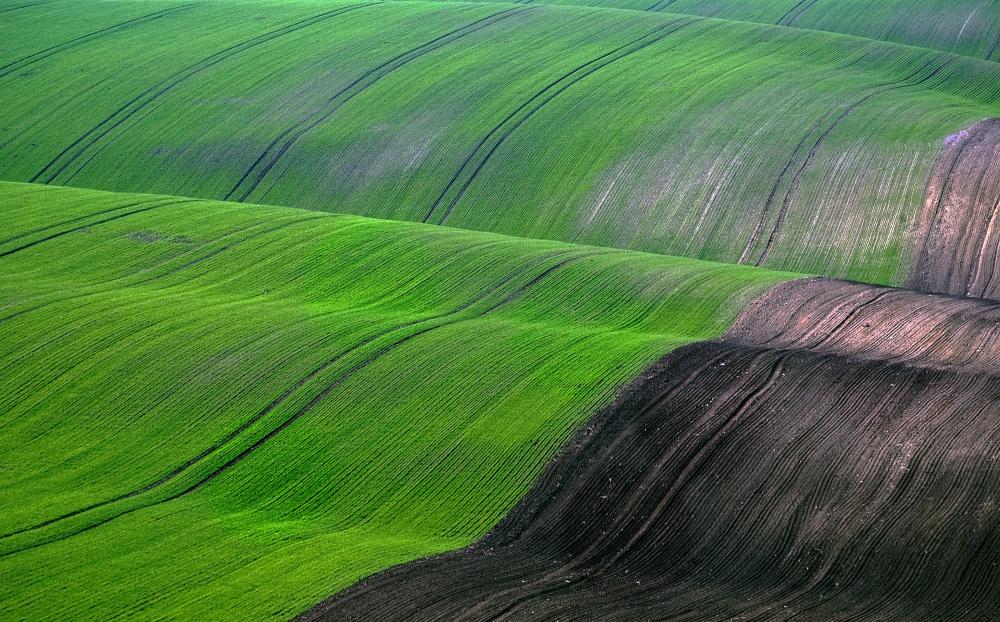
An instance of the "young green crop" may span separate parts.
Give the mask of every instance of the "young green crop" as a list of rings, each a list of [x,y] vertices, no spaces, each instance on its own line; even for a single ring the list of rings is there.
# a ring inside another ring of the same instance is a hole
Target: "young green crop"
[[[991,0],[714,0],[710,2],[703,0],[538,0],[545,4],[589,6],[696,15],[708,17],[839,33],[927,48],[989,60],[1000,60],[1000,6]]]
[[[1,183],[0,210],[7,225],[0,240],[0,427],[4,467],[0,492],[0,616],[36,619],[110,618],[286,618],[361,577],[402,561],[467,545],[494,525],[519,498],[565,439],[647,363],[678,345],[719,335],[753,296],[792,275],[685,259],[283,208]]]
[[[169,8],[174,12],[108,32],[71,22],[73,8],[60,4],[49,35],[35,45],[21,36],[4,52],[2,65],[64,42],[78,41],[0,78],[5,117],[0,132],[0,178],[106,189],[254,201],[669,254],[889,284],[904,284],[910,266],[914,229],[933,162],[947,136],[981,118],[1000,115],[1000,64],[953,54],[824,32],[678,15],[588,7],[420,2],[328,4],[246,1],[235,3],[112,3],[130,10],[120,16],[100,3],[105,29]],[[0,14],[10,25],[31,27],[46,18],[40,6]]]

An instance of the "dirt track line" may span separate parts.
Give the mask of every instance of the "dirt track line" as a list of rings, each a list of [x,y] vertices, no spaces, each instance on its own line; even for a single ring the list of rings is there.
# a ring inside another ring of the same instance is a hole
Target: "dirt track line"
[[[0,14],[1,14],[21,9],[33,7],[51,3],[52,0],[46,0],[39,2],[31,3],[0,9]]]
[[[103,283],[99,288],[79,294],[65,296],[22,311],[6,318],[0,319],[0,323],[17,316],[60,303],[64,303],[79,298],[100,296],[116,289],[111,284],[116,282],[130,279],[132,275],[120,277]],[[101,324],[100,314],[90,314],[85,310],[90,302],[84,302],[73,307],[73,311],[78,316],[93,317],[90,321],[82,323],[71,323],[60,326],[60,332],[49,335],[48,342],[57,341],[65,336],[80,331],[92,325]],[[266,228],[262,231],[250,231],[255,227],[260,227],[269,223],[265,222],[257,222],[251,227],[245,227],[233,232],[233,236],[249,233],[251,234],[238,242],[242,244],[252,243],[261,236],[268,235],[286,226],[298,225],[324,216],[315,214],[313,217],[299,217],[295,220]],[[7,353],[7,358],[12,357],[16,354],[22,360],[30,359],[38,349],[48,345],[43,342],[28,350],[14,351]],[[139,282],[126,283],[120,287],[129,288],[144,284],[157,279],[166,277],[176,272],[179,269],[175,268],[163,273]],[[138,274],[157,270],[185,257],[188,253],[172,257],[144,270]],[[130,303],[116,308],[117,313],[128,313],[134,303]],[[164,298],[167,294],[155,295],[145,298],[144,302],[149,302]],[[222,236],[205,245],[216,244],[224,241],[227,236]],[[187,263],[199,263],[207,258],[201,257]],[[324,313],[316,317],[322,317],[329,314]],[[0,375],[5,371],[1,368]],[[206,248],[202,246],[195,250]],[[234,246],[231,242],[228,247]],[[177,283],[171,284],[174,288]],[[54,378],[49,382],[55,382]],[[218,254],[213,252],[209,255]],[[100,303],[100,298],[96,301]],[[141,300],[138,304],[143,304]],[[76,365],[69,369],[74,369]],[[56,377],[61,377],[63,373]],[[0,428],[4,427],[0,423]]]
[[[345,371],[303,407],[278,426],[217,469],[200,480],[179,492],[149,504],[129,509],[65,535],[33,544],[22,548],[0,553],[0,559],[80,534],[136,511],[172,501],[197,490],[240,462],[310,411],[338,387],[355,374],[404,343],[429,332],[463,321],[479,318],[520,297],[531,287],[556,270],[570,263],[594,256],[600,252],[575,256],[561,261],[547,269],[514,292],[482,312],[470,317],[455,318],[446,322],[421,329],[385,346]],[[227,442],[275,409],[297,389],[352,352],[383,335],[399,330],[394,328],[371,337],[345,351],[295,384],[250,421],[241,425],[239,430],[227,437]],[[171,474],[137,492],[133,491],[113,500],[97,504],[87,509],[75,511],[39,524],[0,536],[2,539],[42,528],[114,502],[137,496],[174,478],[187,468],[214,451],[209,449]],[[454,311],[432,318],[409,322],[400,327],[406,327],[457,313],[475,304],[482,299],[467,302]],[[525,271],[523,267],[492,288],[486,295]],[[558,251],[555,255],[564,254],[569,251]]]
[[[780,187],[786,175],[790,171],[799,152],[806,143],[809,135],[831,115],[829,111],[806,132],[793,150],[775,181],[766,200],[760,217],[737,263],[745,264],[748,260],[759,239],[767,220]],[[932,61],[928,61],[920,70],[929,67]],[[867,100],[873,94],[868,94],[861,101]],[[755,265],[762,265],[759,257]],[[852,110],[857,106],[853,104],[848,108]],[[774,230],[769,238],[773,241],[774,235]],[[887,85],[877,85],[876,89]],[[813,148],[818,150],[818,142]]]
[[[78,98],[99,87],[110,79],[106,77],[81,90],[75,92],[53,108],[48,112],[48,116],[52,116],[73,105]],[[9,138],[0,143],[0,151],[2,151],[15,141],[19,139],[39,125],[45,117],[35,117],[27,125],[15,133],[11,134]]]
[[[0,78],[39,61],[49,58],[61,52],[100,38],[126,30],[132,27],[144,24],[151,21],[193,8],[197,4],[187,4],[162,10],[146,15],[138,17],[83,35],[74,38],[21,58],[0,67]]]
[[[51,183],[82,155],[99,141],[131,117],[180,84],[221,62],[248,50],[329,19],[355,10],[375,5],[380,2],[372,2],[352,5],[328,11],[298,21],[227,47],[179,71],[149,87],[121,106],[67,146],[30,179],[31,182]]]
[[[761,266],[769,255],[777,235],[782,229],[791,205],[792,197],[799,188],[804,171],[811,165],[821,145],[833,130],[856,109],[875,94],[870,94],[846,108],[820,135],[811,147],[794,175],[782,202],[782,206],[778,213],[775,223],[761,254],[755,262],[755,266]]]
[[[659,12],[675,3],[678,0],[659,0],[645,10],[647,11]]]
[[[817,0],[801,0],[776,21],[776,25],[789,26],[800,17],[807,10],[815,4]],[[791,19],[788,23],[783,23],[794,13],[796,13],[795,17]]]
[[[999,31],[991,46],[989,50],[986,54],[984,58],[987,60],[992,61],[993,59],[992,57],[1000,45],[1000,33]]]
[[[157,199],[150,199],[147,201],[141,201],[119,205],[115,207],[93,212],[56,223],[54,223],[26,231],[7,238],[0,241],[0,245],[4,245],[27,236],[60,227],[105,214],[136,206],[146,202],[150,202]]]
[[[159,479],[140,488],[33,525],[0,535],[0,540],[40,529],[108,505],[141,495],[174,479],[192,466],[222,448],[284,403],[300,388],[334,366],[352,353],[386,335],[417,325],[456,315],[480,302],[500,290],[511,281],[536,265],[529,263],[520,267],[501,280],[483,289],[477,296],[448,312],[406,322],[380,331],[349,347],[314,369],[295,383],[254,416],[243,422],[220,441],[201,452]],[[404,343],[429,332],[463,321],[480,318],[513,301],[553,272],[571,263],[598,255],[603,252],[590,252],[563,259],[543,271],[503,299],[473,316],[453,318],[445,322],[422,328],[383,347],[343,372],[303,407],[267,434],[214,471],[180,492],[149,504],[127,510],[64,536],[0,554],[0,558],[78,534],[132,512],[170,501],[194,491],[214,479],[246,457],[311,410],[333,391],[356,373]],[[569,253],[563,250],[540,256],[535,264]]]
[[[665,24],[621,46],[594,58],[564,74],[544,87],[510,113],[481,139],[465,159],[423,219],[424,224],[429,221],[476,157],[481,156],[465,181],[450,200],[437,224],[444,224],[457,204],[490,158],[511,134],[554,98],[573,85],[597,71],[617,61],[627,57],[661,40],[684,27],[696,22],[698,18],[683,18],[677,21]],[[493,135],[498,135],[490,147],[485,147]],[[527,110],[536,100],[541,100],[532,109]],[[526,110],[518,119],[518,114]],[[511,127],[504,129],[509,122]]]
[[[120,283],[119,287],[131,287],[133,283],[121,283],[130,279],[135,275],[127,275],[114,278],[102,282],[97,286],[87,291],[49,300],[30,308],[21,310],[7,316],[0,317],[0,323],[4,322],[37,310],[43,309],[52,305],[83,297],[106,293],[115,286],[111,284]],[[158,269],[185,255],[169,257],[137,273],[141,274]],[[259,226],[259,222],[254,225],[229,232],[219,238],[210,241],[205,244],[211,244],[246,231],[254,226]],[[199,246],[189,252],[193,253],[199,250],[204,246]],[[158,277],[150,278],[146,282],[153,280]]]
[[[617,549],[613,555],[601,560],[600,565],[587,571],[587,575],[598,574],[612,566],[633,549],[636,543],[645,536],[665,510],[683,490],[697,475],[721,440],[741,419],[742,415],[764,394],[773,388],[783,373],[784,364],[789,355],[785,354],[774,361],[764,381],[748,392],[733,412],[725,415],[725,421],[688,453],[682,467],[665,493],[661,495],[654,509],[644,514],[644,522],[631,532],[629,539]],[[597,552],[604,542],[595,540],[575,556],[576,560],[561,564],[531,582],[494,595],[493,600],[499,600],[519,592],[529,592],[524,596],[515,598],[511,604],[488,620],[498,620],[515,610],[530,599],[552,592],[554,588],[543,589],[531,594],[531,586],[548,584],[554,579],[572,572]],[[664,470],[678,455],[668,453],[661,456],[647,471],[643,480],[632,487],[641,491],[655,484]],[[623,523],[633,516],[637,509],[634,505],[642,500],[642,496],[636,493],[615,511]],[[618,520],[612,520],[606,531],[614,532],[625,527],[616,524]],[[489,601],[482,601],[476,607],[489,606]],[[693,371],[687,374],[688,380],[697,373]],[[563,589],[564,585],[557,585],[557,589]],[[653,409],[645,408],[644,413]],[[657,400],[661,405],[665,400]]]
[[[532,9],[507,9],[477,20],[441,35],[396,56],[366,72],[329,98],[325,105],[313,111],[280,133],[264,150],[225,196],[225,200],[245,201],[249,197],[278,162],[301,137],[326,121],[344,105],[390,74],[414,60],[481,30],[499,21],[527,12]],[[252,181],[240,192],[241,187],[253,175]],[[280,142],[281,147],[274,151]]]
[[[122,214],[120,214],[82,225],[57,233],[48,236],[13,249],[6,251],[0,253],[0,258],[4,258],[13,254],[51,240],[98,225],[166,206],[192,202],[196,200],[193,199],[168,201]],[[139,202],[134,204],[122,207],[130,207],[147,203],[148,202]]]
[[[829,117],[829,110],[805,133],[793,150],[779,174],[769,193],[764,205],[761,216],[758,220],[737,263],[745,264],[748,259],[762,232],[771,207],[783,179],[794,163],[796,156],[806,143],[808,136],[824,121]]]
[[[860,315],[866,310],[871,308],[887,297],[894,293],[893,289],[888,289],[873,296],[864,302],[856,305],[851,311],[846,314],[840,322],[827,332],[828,333],[812,346],[811,349],[816,349],[820,348],[839,336],[841,336],[848,326]]]
[[[202,263],[252,239],[271,234],[288,227],[325,218],[323,215],[314,217],[304,217],[267,228],[261,231],[252,232],[250,238],[232,242],[210,251],[202,256],[191,259],[179,266],[174,267],[162,273],[143,280],[128,283],[128,287],[143,285],[172,275]]]

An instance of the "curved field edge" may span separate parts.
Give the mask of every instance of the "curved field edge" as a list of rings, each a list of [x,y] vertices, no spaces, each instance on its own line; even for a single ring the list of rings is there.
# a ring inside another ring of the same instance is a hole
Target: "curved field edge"
[[[0,493],[0,614],[34,619],[287,618],[358,579],[398,563],[465,546],[487,532],[524,494],[557,448],[643,366],[675,347],[721,334],[751,299],[792,274],[670,257],[285,208],[0,182],[0,209],[6,226],[0,242],[0,455],[5,456]]]
[[[965,0],[961,2],[945,2],[941,0],[889,0],[731,0],[708,2],[701,0],[536,0],[544,4],[597,7],[681,14],[829,32],[939,50],[985,60],[1000,61],[1000,11],[992,0]]]
[[[700,622],[713,620],[923,622],[992,619],[1000,608],[1000,512],[994,497],[1000,442],[1000,303],[817,279],[781,283],[753,302],[722,339],[678,348],[649,368],[576,435],[518,506],[486,538],[468,549],[403,565],[362,581],[299,618],[303,620],[610,620],[631,619]]]
[[[1000,116],[1000,65],[968,57],[848,36],[688,16],[574,7],[400,2],[316,5],[243,3],[164,4],[178,11],[82,41],[4,77],[9,120],[0,131],[0,175],[8,179],[263,202],[646,251],[898,285],[908,282],[926,184],[948,137],[984,118]],[[23,49],[23,57],[97,31],[75,26],[66,7],[51,29],[63,38]],[[106,14],[107,28],[129,21]],[[136,69],[122,73],[123,54]]]

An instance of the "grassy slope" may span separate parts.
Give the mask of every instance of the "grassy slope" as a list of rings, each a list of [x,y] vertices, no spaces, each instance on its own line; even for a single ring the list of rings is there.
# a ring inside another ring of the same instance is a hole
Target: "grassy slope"
[[[119,190],[247,200],[406,220],[426,220],[467,228],[824,274],[878,283],[903,283],[910,263],[911,231],[934,157],[946,135],[981,118],[1000,114],[1000,65],[961,56],[828,33],[654,13],[560,6],[389,2],[323,18],[321,14],[344,5],[249,2],[203,3],[159,19],[81,43],[0,78],[5,117],[0,129],[0,178]],[[56,42],[91,31],[69,19],[74,10],[60,0],[47,37]],[[14,26],[46,20],[41,8],[0,13],[0,19]],[[112,25],[123,20],[115,11],[132,3],[86,5]],[[42,47],[19,39],[3,59]],[[178,5],[142,2],[142,13]],[[486,23],[478,22],[501,11],[524,10]],[[309,18],[320,20],[281,30]]]
[[[930,48],[985,59],[1000,60],[1000,5],[993,0],[805,0],[677,0],[668,6],[671,11],[706,15],[729,19],[747,20],[843,33]]]
[[[409,559],[465,545],[491,527],[523,494],[553,451],[627,379],[669,348],[720,334],[745,304],[767,286],[792,276],[758,269],[293,209],[1,183],[0,212],[6,224],[0,246],[0,427],[0,507],[0,617],[35,619],[153,617],[258,619],[287,617],[366,574]],[[24,529],[69,514],[37,529]]]
[[[1000,5],[994,0],[540,0],[547,4],[607,7],[659,12],[663,11],[840,33],[927,48],[989,60],[1000,61]]]

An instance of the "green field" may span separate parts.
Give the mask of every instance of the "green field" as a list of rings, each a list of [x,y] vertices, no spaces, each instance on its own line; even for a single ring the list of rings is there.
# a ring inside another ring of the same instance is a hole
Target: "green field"
[[[15,37],[2,53],[14,68],[0,71],[6,111],[0,133],[0,178],[113,190],[253,201],[605,246],[894,284],[905,283],[914,241],[909,236],[921,207],[929,170],[946,137],[981,118],[1000,115],[1000,64],[949,53],[844,35],[700,17],[589,7],[417,2],[352,3],[250,2],[189,4],[134,2],[88,3],[88,25],[70,19],[79,5],[56,2],[62,14],[39,6],[0,14],[29,33],[49,25],[39,38]],[[44,45],[55,49],[39,57],[28,53]]]
[[[776,284],[813,274],[916,289],[914,255],[928,249],[928,278],[994,293],[1000,258],[1000,122],[965,131],[1000,111],[1000,2],[983,0],[531,0],[522,3],[437,0],[0,0],[0,576],[0,620],[287,620],[376,572],[475,543],[524,499],[549,464],[575,474],[573,435],[596,430],[594,416],[640,378],[655,386],[651,364],[681,346],[722,336],[746,308]],[[990,303],[956,312],[953,333],[920,332],[936,317],[911,315],[924,291],[886,311],[880,293],[852,287],[814,316],[756,312],[775,336],[794,326],[823,344],[850,323],[855,350],[817,354],[813,387],[829,358],[853,373],[856,355],[878,359],[865,400],[896,399],[895,364],[922,387],[919,366],[886,353],[915,335],[938,347],[956,334],[978,355],[996,335]],[[779,426],[753,391],[713,385],[715,377],[793,385],[773,338],[745,374],[707,362],[691,377],[768,425]],[[878,338],[851,323],[866,313],[913,321]],[[621,488],[660,503],[641,479],[653,458],[642,454]],[[774,405],[789,420],[813,398],[790,391]],[[709,400],[679,392],[674,398],[697,419]],[[831,458],[829,479],[854,490]],[[984,374],[974,380],[988,403],[993,382]],[[635,589],[629,576],[619,596],[631,608]],[[966,473],[990,473],[973,454]],[[700,431],[691,431],[692,452],[702,459]],[[540,557],[531,564],[576,563]],[[611,534],[632,545],[631,531]]]
[[[1000,60],[1000,14],[993,0],[827,0],[541,0],[545,4],[591,6],[686,14],[838,33],[932,49],[989,60]]]
[[[7,466],[0,495],[0,619],[213,618],[221,608],[234,619],[286,618],[367,574],[419,556],[464,546],[489,529],[524,493],[548,458],[624,382],[652,360],[680,344],[718,336],[750,299],[788,275],[751,268],[292,209],[0,183],[0,210],[7,225],[0,249],[0,366],[7,370],[0,381],[0,454]]]

